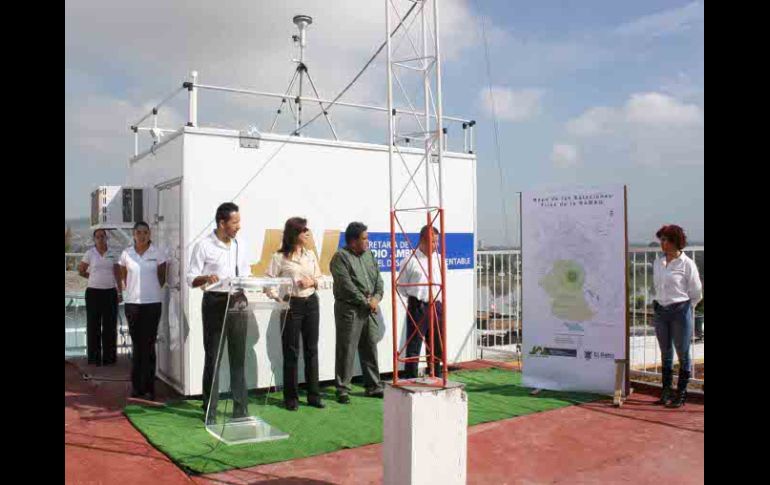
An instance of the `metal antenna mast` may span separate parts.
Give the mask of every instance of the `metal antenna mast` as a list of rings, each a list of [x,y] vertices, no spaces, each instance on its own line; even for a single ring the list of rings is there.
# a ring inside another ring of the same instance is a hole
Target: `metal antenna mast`
[[[394,35],[394,27],[405,21],[397,0],[385,0],[386,18],[388,131],[390,206],[392,317],[393,347],[393,385],[415,385],[414,381],[399,379],[399,363],[427,362],[427,379],[421,380],[416,384],[445,388],[447,380],[446,343],[446,260],[445,217],[443,205],[443,153],[445,149],[445,132],[443,124],[439,32],[439,0],[407,0],[407,5],[417,5],[411,22]],[[439,243],[440,263],[436,268],[432,253],[427,259],[427,267],[420,265],[428,283],[407,283],[399,281],[406,262],[417,257],[418,242],[403,226],[411,226],[412,233],[424,225],[428,225],[428,248],[433,247],[433,226],[439,225]],[[428,287],[428,319],[427,332],[423,333],[401,290],[411,286]],[[397,128],[408,124],[396,122],[399,114],[395,108],[394,96],[401,97],[416,112],[415,105],[408,93],[410,87],[418,90],[415,102],[422,93],[423,116],[413,115],[415,131],[397,132]],[[425,338],[425,357],[404,355],[409,341]],[[398,329],[403,327],[404,321],[399,321],[399,306],[404,309],[406,316],[406,332],[404,345],[400,346]],[[408,144],[413,140],[419,148],[418,153],[413,149],[403,149],[399,144]],[[441,378],[436,378],[435,367],[438,362],[442,364],[443,374]],[[437,310],[439,300],[444,307],[439,318]],[[404,264],[397,268],[397,254]]]
[[[287,97],[290,95],[296,81],[299,80],[297,94],[294,98],[294,102],[296,106],[296,112],[293,111],[295,122],[295,127],[292,134],[296,136],[300,136],[300,128],[302,125],[302,94],[304,77],[306,77],[317,99],[321,98],[312,79],[304,61],[304,52],[306,45],[306,35],[307,27],[313,23],[312,17],[305,15],[297,15],[293,17],[293,22],[297,27],[300,34],[291,36],[293,40],[299,47],[299,59],[293,59],[297,64],[294,74],[286,91],[286,97],[282,99],[281,104],[277,110],[269,131],[272,133],[278,120],[279,115],[281,114],[283,105],[287,103]],[[339,140],[326,110],[320,100],[319,105],[335,140]],[[289,102],[289,107],[291,110],[291,105]]]

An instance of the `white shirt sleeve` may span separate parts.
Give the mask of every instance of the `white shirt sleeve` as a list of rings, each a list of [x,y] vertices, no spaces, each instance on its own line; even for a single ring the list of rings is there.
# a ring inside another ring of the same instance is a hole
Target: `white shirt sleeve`
[[[205,255],[202,242],[200,240],[194,247],[192,253],[190,262],[186,278],[188,286],[192,288],[193,282],[198,276],[202,276]]]
[[[91,254],[91,250],[90,249],[86,251],[81,260],[81,262],[83,262],[90,265]]]
[[[128,255],[127,250],[123,250],[118,261],[118,264],[123,267],[127,267],[127,263]]]
[[[688,283],[687,281],[687,292],[693,306],[693,309],[699,303],[702,298],[702,285],[700,281],[699,273],[695,262],[691,260]]]
[[[313,278],[317,280],[321,278],[322,277],[322,273],[320,267],[320,265],[318,260],[314,253],[310,252],[314,263]]]
[[[281,263],[282,253],[276,253],[272,257],[265,274],[269,277],[275,278],[280,276],[281,268]]]
[[[410,259],[408,255],[400,262],[399,267],[401,270],[397,282],[402,284],[413,283],[414,282],[414,266],[416,263],[416,255]],[[397,289],[401,295],[407,297],[411,294],[414,287],[401,287]]]

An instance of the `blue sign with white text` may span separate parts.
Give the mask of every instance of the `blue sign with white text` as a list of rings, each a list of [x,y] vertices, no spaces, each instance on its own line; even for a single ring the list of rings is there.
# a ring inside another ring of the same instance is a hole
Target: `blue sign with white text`
[[[474,269],[473,251],[474,245],[473,233],[446,233],[446,256],[447,270],[464,269]],[[381,272],[390,272],[391,244],[390,233],[382,232],[368,232],[369,242],[369,248],[375,255]],[[399,233],[396,237],[396,260],[397,264],[411,253],[410,247],[416,249],[419,243],[419,233],[410,233],[406,235]],[[341,248],[345,246],[344,232],[341,232],[338,247]]]

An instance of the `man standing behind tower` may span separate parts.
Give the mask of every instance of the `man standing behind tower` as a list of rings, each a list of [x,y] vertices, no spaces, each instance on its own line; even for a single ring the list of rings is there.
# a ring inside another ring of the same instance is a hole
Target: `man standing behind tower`
[[[430,312],[428,280],[428,255],[431,255],[433,284],[441,284],[441,258],[437,252],[439,233],[437,229],[426,225],[421,228],[419,239],[419,245],[414,254],[406,257],[400,264],[401,272],[398,278],[398,283],[413,285],[400,287],[399,292],[404,296],[408,297],[408,312],[406,324],[406,336],[414,335],[407,344],[406,351],[407,357],[419,357],[424,342],[433,349],[435,377],[439,378],[443,376],[442,362],[443,350],[441,337],[439,332],[443,311],[441,296],[435,287],[431,288],[435,305],[433,342],[430,342]],[[418,362],[406,362],[404,369],[404,378],[409,379],[416,378],[418,373]],[[432,231],[432,237],[428,237]]]
[[[358,351],[367,396],[383,398],[383,391],[378,368],[376,342],[378,304],[382,300],[383,290],[383,281],[379,271],[378,264],[368,246],[367,226],[360,222],[351,222],[345,232],[346,246],[337,251],[330,262],[330,268],[333,279],[334,309],[336,329],[336,354],[335,367],[337,395],[338,402],[348,405],[356,350]]]

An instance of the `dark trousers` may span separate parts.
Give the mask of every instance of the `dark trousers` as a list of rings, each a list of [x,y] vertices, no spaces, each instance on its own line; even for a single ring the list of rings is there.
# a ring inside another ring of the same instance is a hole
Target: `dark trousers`
[[[141,394],[154,393],[154,388],[156,364],[156,356],[155,345],[157,338],[157,332],[163,304],[159,303],[135,304],[125,303],[125,314],[128,322],[129,330],[132,341],[132,368],[131,377],[133,390]]]
[[[118,302],[116,289],[105,289],[87,288],[85,294],[87,318],[87,356],[89,364],[112,364],[116,362],[117,331],[117,320]]]
[[[383,392],[379,373],[377,353],[377,332],[378,324],[368,307],[363,308],[340,301],[335,301],[334,309],[336,332],[335,363],[335,383],[338,395],[349,395],[354,369],[354,359],[357,351],[367,393]]]
[[[282,317],[286,317],[282,334],[284,402],[298,401],[298,363],[300,340],[300,335],[302,339],[303,352],[308,401],[317,401],[320,397],[318,362],[319,316],[319,300],[316,293],[306,298],[291,297],[290,308]]]
[[[202,308],[204,350],[203,393],[203,406],[205,410],[209,406],[212,411],[209,415],[213,417],[218,405],[219,391],[219,372],[215,372],[225,344],[227,346],[229,363],[230,385],[233,401],[233,418],[248,416],[248,399],[245,372],[247,321],[240,312],[232,312],[227,315],[226,328],[222,339],[225,314],[227,310],[227,294],[219,292],[206,292],[203,297]]]
[[[673,376],[673,356],[675,348],[680,366],[678,388],[682,390],[686,389],[690,375],[691,358],[689,354],[693,330],[692,319],[692,304],[688,301],[662,306],[655,301],[653,322],[657,339],[661,350],[663,387],[671,387]]]
[[[406,349],[406,353],[407,357],[415,357],[420,355],[423,341],[429,341],[430,337],[429,332],[429,328],[430,322],[429,317],[428,304],[410,296],[408,300],[408,312],[417,324],[419,330],[408,343]],[[442,376],[442,365],[443,349],[441,345],[440,335],[441,321],[443,309],[440,301],[435,301],[436,314],[434,318],[435,322],[433,344],[434,354],[436,358],[435,365],[435,374],[438,378]],[[405,364],[404,373],[407,379],[417,377],[418,367],[418,362],[409,362]],[[407,315],[407,322],[406,326],[408,339],[415,331],[415,325]]]

